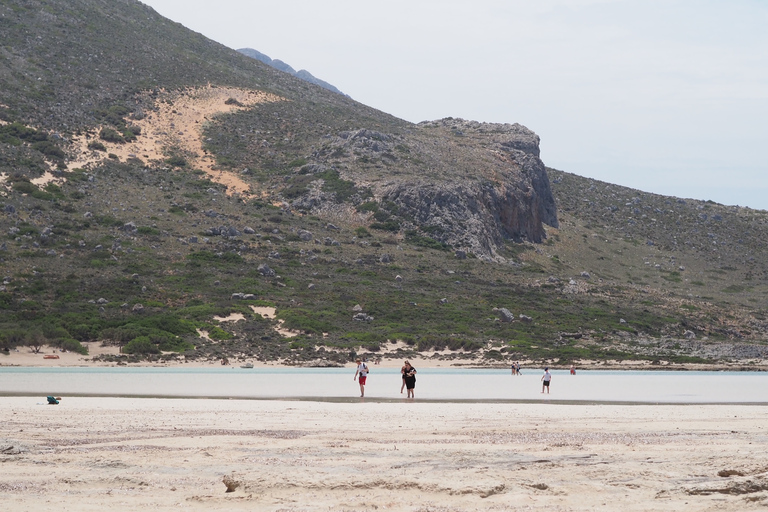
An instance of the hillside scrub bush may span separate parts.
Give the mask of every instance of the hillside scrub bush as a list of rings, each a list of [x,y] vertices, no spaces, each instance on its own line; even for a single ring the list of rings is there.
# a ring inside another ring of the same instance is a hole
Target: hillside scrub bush
[[[210,324],[205,324],[202,330],[206,330],[208,333],[208,337],[213,340],[220,341],[232,339],[234,336],[220,327]]]
[[[160,344],[158,348],[162,351],[167,352],[183,352],[190,351],[195,349],[194,345],[186,341],[182,340],[177,340],[173,341],[168,341]]]
[[[36,192],[39,192],[39,188],[35,185],[28,181],[15,181],[12,186],[13,190],[26,194],[31,195]]]
[[[335,194],[336,201],[340,203],[345,201],[358,192],[354,182],[342,179],[337,171],[333,170],[329,170],[317,175],[318,178],[322,178],[324,181],[322,188],[323,191]]]
[[[123,105],[113,105],[106,109],[98,110],[96,113],[103,121],[116,127],[122,130],[125,126],[125,116],[129,114],[130,110]]]
[[[25,331],[20,329],[10,329],[0,333],[0,350],[8,351],[22,345],[24,345],[26,337]]]
[[[362,203],[355,208],[359,212],[374,212],[374,213],[378,211],[379,207],[378,203],[374,201],[371,201]]]
[[[0,127],[0,143],[4,143],[19,146],[23,141],[30,142],[38,142],[48,140],[48,135],[45,133],[26,126],[18,122],[14,122]]]
[[[221,316],[226,317],[232,312],[232,308],[228,306],[219,306],[212,304],[201,304],[190,306],[176,310],[175,313],[179,316],[191,320],[199,320],[211,318],[214,316]]]
[[[49,183],[45,185],[45,192],[49,193],[58,199],[64,199],[64,194],[61,188],[57,185],[53,183]],[[58,234],[63,234],[61,233],[55,233]],[[65,234],[67,233],[62,233]]]
[[[0,292],[0,310],[7,309],[12,309],[13,301],[13,294],[6,292]]]
[[[324,311],[316,312],[301,308],[295,308],[281,311],[276,315],[284,321],[284,326],[289,329],[302,331],[306,333],[315,334],[321,334],[325,332],[331,332],[337,329],[327,318],[333,314]]]
[[[84,346],[78,341],[70,338],[71,339],[64,339],[59,341],[56,345],[63,350],[78,353],[82,355],[88,355],[88,349]]]
[[[407,230],[405,241],[417,246],[436,250],[447,251],[451,249],[451,245],[430,238],[419,235],[415,230]]]
[[[188,254],[186,258],[193,262],[203,262],[217,264],[240,264],[244,262],[244,259],[238,254],[229,252],[227,253],[217,254],[210,251],[202,250]]]
[[[396,232],[400,230],[400,223],[394,220],[389,220],[383,223],[373,223],[369,226],[370,228],[383,231]]]
[[[176,335],[195,334],[196,330],[194,323],[184,319],[181,319],[171,314],[163,314],[139,320],[126,325],[126,327],[148,328],[169,333]]]
[[[177,155],[173,155],[165,160],[166,164],[176,167],[185,168],[188,164],[187,160],[183,156]]]
[[[160,354],[160,349],[146,336],[141,336],[133,339],[123,347],[122,353],[143,355],[152,354]]]
[[[101,129],[99,135],[100,139],[104,140],[108,142],[117,143],[123,143],[126,141],[121,134],[115,130],[110,128],[105,127]]]
[[[53,142],[49,140],[45,140],[32,143],[32,149],[33,149],[51,158],[58,159],[64,159],[66,156],[65,152]]]

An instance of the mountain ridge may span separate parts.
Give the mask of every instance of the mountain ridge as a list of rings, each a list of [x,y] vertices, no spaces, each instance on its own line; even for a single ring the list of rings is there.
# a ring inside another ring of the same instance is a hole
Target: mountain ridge
[[[297,71],[286,63],[278,59],[272,59],[268,56],[252,48],[241,48],[236,50],[242,54],[260,61],[278,70],[283,71],[312,84],[318,85],[330,91],[344,96],[348,96],[331,84],[325,81],[315,77],[308,71],[304,69]]]

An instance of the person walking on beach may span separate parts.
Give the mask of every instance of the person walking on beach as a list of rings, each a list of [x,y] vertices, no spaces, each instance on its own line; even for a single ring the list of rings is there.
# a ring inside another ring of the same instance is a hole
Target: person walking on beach
[[[540,393],[544,393],[544,389],[546,388],[547,395],[548,393],[549,395],[550,384],[552,377],[552,376],[549,371],[548,367],[547,366],[544,370],[544,372],[545,372],[541,379],[543,384],[542,387],[542,392]]]
[[[369,370],[366,363],[364,363],[360,358],[356,359],[357,367],[353,380],[358,380],[359,385],[361,394],[360,397],[364,397],[364,390]]]
[[[404,367],[405,371],[403,374],[403,378],[405,385],[407,389],[407,398],[414,398],[414,391],[416,379],[416,370],[407,360]]]
[[[402,380],[400,393],[402,394],[406,384],[405,377],[406,370],[406,366],[410,365],[409,361],[405,360],[403,365],[401,368],[401,382]]]
[[[571,375],[575,375],[576,373],[574,365],[571,365],[570,368],[570,373]]]

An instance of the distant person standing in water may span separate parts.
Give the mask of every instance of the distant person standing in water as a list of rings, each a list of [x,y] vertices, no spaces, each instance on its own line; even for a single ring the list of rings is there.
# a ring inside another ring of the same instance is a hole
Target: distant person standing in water
[[[407,398],[414,398],[414,391],[416,379],[416,370],[407,360],[405,366],[405,371],[403,374],[403,379],[405,383],[407,390]]]
[[[571,375],[575,375],[576,373],[574,365],[571,365],[570,368],[570,373]]]
[[[552,376],[549,371],[548,367],[547,366],[544,370],[544,372],[545,372],[541,379],[543,384],[541,393],[545,393],[544,392],[545,387],[546,389],[547,394],[549,394],[550,387],[550,383],[552,378]]]
[[[406,371],[406,367],[410,364],[408,360],[405,360],[403,365],[401,368],[401,388],[400,393],[402,394],[406,384],[405,377]]]
[[[356,359],[357,367],[353,380],[358,380],[359,385],[361,394],[360,397],[364,397],[364,390],[366,382],[369,369],[366,364],[360,358]]]

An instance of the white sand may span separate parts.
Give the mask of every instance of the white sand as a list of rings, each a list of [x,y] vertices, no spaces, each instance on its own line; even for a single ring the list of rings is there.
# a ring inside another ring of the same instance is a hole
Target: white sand
[[[648,406],[519,404],[395,403],[64,398],[59,406],[35,405],[44,398],[0,397],[0,510],[283,510],[396,510],[419,511],[506,510],[600,510],[645,511],[764,510],[768,502],[768,455],[765,451],[768,406]],[[241,486],[227,494],[222,479],[229,474]],[[722,470],[740,473],[718,477]]]

